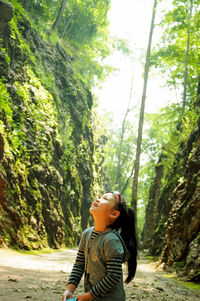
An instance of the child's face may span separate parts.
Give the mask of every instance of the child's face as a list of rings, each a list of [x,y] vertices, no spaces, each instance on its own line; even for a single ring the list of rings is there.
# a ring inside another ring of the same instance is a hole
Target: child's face
[[[100,198],[99,198],[93,202],[89,210],[93,217],[101,219],[109,219],[110,215],[115,211],[116,211],[116,201],[117,203],[116,197],[111,193],[106,193]]]

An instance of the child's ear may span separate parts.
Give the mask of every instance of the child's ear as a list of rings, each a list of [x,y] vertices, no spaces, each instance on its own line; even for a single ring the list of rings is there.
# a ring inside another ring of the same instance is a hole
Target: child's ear
[[[115,210],[111,212],[110,217],[113,219],[119,218],[118,217],[120,214],[121,213],[117,210]]]

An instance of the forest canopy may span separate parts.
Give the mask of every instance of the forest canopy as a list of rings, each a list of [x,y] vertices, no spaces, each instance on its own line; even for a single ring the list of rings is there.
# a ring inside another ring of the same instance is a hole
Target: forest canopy
[[[110,6],[110,0],[78,0],[68,0],[56,1],[52,0],[48,1],[30,1],[22,0],[20,1],[11,1],[21,3],[36,28],[41,32],[42,31],[43,36],[55,43],[59,42],[67,51],[71,56],[71,66],[79,76],[81,80],[91,85],[95,83],[97,78],[97,80],[103,80],[108,73],[112,70],[110,67],[103,64],[103,59],[109,55],[115,42],[112,39],[109,34],[108,27],[109,24],[107,16]]]

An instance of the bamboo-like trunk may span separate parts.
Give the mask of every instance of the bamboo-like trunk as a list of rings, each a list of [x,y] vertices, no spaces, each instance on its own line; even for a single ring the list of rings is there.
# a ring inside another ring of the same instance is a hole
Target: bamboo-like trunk
[[[124,140],[124,137],[126,129],[126,120],[129,113],[132,109],[130,107],[131,100],[132,96],[133,86],[133,72],[132,70],[131,85],[129,99],[128,105],[122,122],[122,125],[120,138],[120,142],[118,154],[118,165],[117,172],[116,181],[115,181],[118,186],[118,190],[121,191],[122,189],[122,183],[121,179],[122,175],[122,170],[121,172],[122,166],[121,157]]]
[[[137,220],[137,199],[138,179],[139,172],[140,158],[141,151],[142,135],[143,130],[144,114],[145,108],[146,92],[147,88],[148,76],[150,60],[151,48],[155,19],[157,3],[157,0],[154,0],[154,4],[153,9],[151,24],[149,36],[148,46],[146,56],[144,79],[143,91],[141,103],[140,113],[138,129],[137,147],[136,152],[136,158],[134,168],[134,175],[132,189],[132,196],[131,205],[135,212],[136,218]]]

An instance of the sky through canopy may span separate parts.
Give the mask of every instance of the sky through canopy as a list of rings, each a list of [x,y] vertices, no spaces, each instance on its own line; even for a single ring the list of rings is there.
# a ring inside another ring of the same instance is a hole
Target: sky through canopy
[[[126,57],[119,52],[116,52],[106,59],[106,63],[120,70],[108,76],[110,77],[102,84],[102,88],[95,88],[93,92],[98,98],[99,102],[98,110],[101,115],[106,111],[112,112],[115,117],[116,126],[122,118],[126,109],[129,99],[131,85],[132,71],[133,73],[133,91],[131,103],[131,107],[136,106],[139,111],[142,94],[143,84],[143,77],[145,58],[152,14],[153,0],[111,0],[111,10],[109,11],[110,29],[111,34],[120,38],[128,40],[129,45],[132,51],[131,57]],[[165,106],[169,102],[177,102],[177,95],[167,87],[163,87],[165,80],[154,70],[150,70],[147,91],[146,107],[145,111],[150,113],[155,112],[161,107]],[[162,10],[168,7],[171,1],[166,0],[165,3],[158,3],[155,23],[158,24],[162,17]],[[156,26],[154,30],[152,45],[153,46],[158,42],[161,35],[161,29]],[[131,114],[129,118],[134,118]]]

